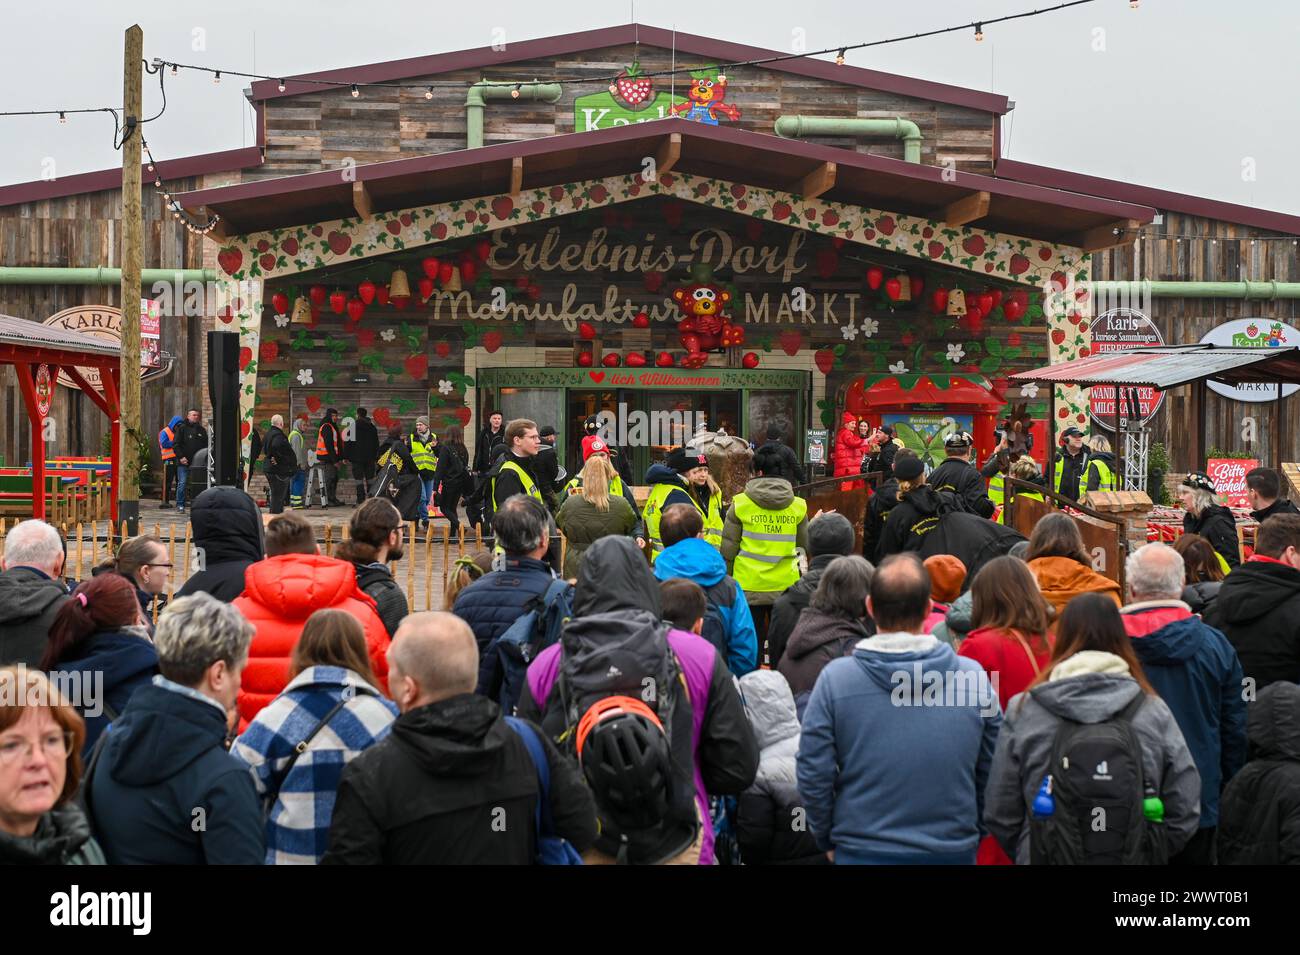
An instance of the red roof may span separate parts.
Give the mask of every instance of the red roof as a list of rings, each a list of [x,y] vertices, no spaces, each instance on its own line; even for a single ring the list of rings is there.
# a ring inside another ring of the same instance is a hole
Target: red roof
[[[696,66],[684,60],[694,58],[724,65],[789,54],[647,25],[629,24],[512,43],[497,51],[491,46],[284,77],[287,89],[281,94],[276,79],[252,83],[251,100],[262,101],[317,91],[322,87],[309,83],[310,79],[363,83],[393,82],[454,71],[495,67],[528,60],[569,55],[595,49],[638,43],[665,49],[675,49],[681,66]],[[764,64],[760,68],[970,108],[1001,115],[1011,108],[1007,96],[847,65],[839,67],[832,61],[803,57]]]
[[[929,375],[903,375],[903,381],[894,376],[883,377],[867,387],[865,375],[855,379],[849,387],[845,401],[845,409],[859,415],[868,410],[934,404],[940,404],[975,411],[1000,411],[1006,403],[987,388],[965,376]],[[938,378],[947,385],[941,388],[933,379]]]
[[[1300,235],[1300,217],[1151,187],[1127,183],[1043,166],[1000,158],[995,165],[995,177],[1126,202],[1253,227],[1277,233]]]

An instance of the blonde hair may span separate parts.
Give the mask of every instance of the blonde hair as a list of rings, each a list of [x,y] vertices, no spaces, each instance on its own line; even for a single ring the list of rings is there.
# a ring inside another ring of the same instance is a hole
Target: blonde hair
[[[1087,440],[1087,445],[1092,452],[1099,453],[1110,453],[1112,449],[1109,441],[1103,434],[1094,434]]]
[[[601,512],[608,512],[610,505],[610,482],[614,474],[614,470],[606,455],[592,454],[583,466],[581,495]]]
[[[443,604],[444,608],[450,609],[461,591],[487,573],[491,571],[492,555],[489,551],[480,551],[471,555],[463,555],[455,561],[454,569],[450,576],[444,593]]]
[[[1011,466],[1010,473],[1012,477],[1021,480],[1028,480],[1037,477],[1041,472],[1036,461],[1031,457],[1026,455],[1021,457]]]
[[[914,480],[898,480],[897,500],[901,500],[901,498],[915,489],[926,484],[926,477],[923,473]]]

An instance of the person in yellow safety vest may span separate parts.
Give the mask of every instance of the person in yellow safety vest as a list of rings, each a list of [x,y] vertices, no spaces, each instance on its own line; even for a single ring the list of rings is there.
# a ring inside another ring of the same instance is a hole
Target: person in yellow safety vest
[[[652,546],[651,557],[652,564],[664,546],[659,533],[659,525],[664,509],[674,504],[690,504],[700,512],[704,523],[703,538],[720,549],[722,541],[722,524],[721,491],[712,480],[707,457],[682,447],[672,450],[664,462],[652,464],[646,473],[646,484],[651,486],[644,510],[645,528]]]
[[[771,606],[784,590],[798,580],[805,566],[809,547],[807,501],[794,495],[792,484],[785,478],[766,476],[782,473],[782,464],[776,455],[764,447],[753,456],[752,465],[755,476],[747,482],[744,492],[734,498],[725,519],[721,551],[729,573],[744,592],[753,613],[761,650],[766,635]]]
[[[421,416],[417,418],[415,429],[410,438],[410,449],[421,483],[420,518],[419,524],[423,527],[427,527],[429,518],[428,506],[433,495],[434,476],[437,462],[436,453],[436,436],[430,431],[428,416]]]
[[[1086,485],[1088,467],[1089,453],[1084,446],[1084,434],[1078,427],[1069,427],[1062,432],[1060,440],[1061,446],[1056,454],[1050,488],[1057,493],[1072,500],[1077,500],[1080,495],[1080,489]]]
[[[1116,469],[1116,460],[1111,451],[1111,444],[1104,435],[1094,434],[1086,442],[1090,450],[1079,491],[1079,500],[1083,499],[1088,491],[1096,490],[1107,491],[1119,490]]]
[[[1045,479],[1036,461],[1028,455],[1023,455],[1011,465],[1009,476],[1014,479],[1043,486]],[[999,523],[1005,523],[1005,496],[1004,475],[1000,472],[989,481],[989,496],[999,508],[995,519]],[[1029,498],[1040,501],[1044,500],[1043,493],[1020,490],[1014,495],[1015,499]]]
[[[505,430],[506,453],[491,471],[489,488],[493,511],[499,510],[502,504],[511,496],[522,493],[545,504],[539,485],[532,471],[541,443],[538,427],[535,422],[528,419],[515,419],[508,423]]]
[[[646,537],[644,521],[637,506],[631,486],[624,483],[621,477],[615,472],[609,483],[609,494],[621,496],[628,502],[637,518],[632,535],[636,540],[638,547],[644,549]],[[585,437],[581,445],[584,465],[596,453],[610,458],[609,446],[600,436],[593,434]],[[564,485],[564,498],[582,492],[582,478],[580,473]]]
[[[168,505],[171,491],[176,478],[177,464],[175,446],[175,429],[185,419],[178,414],[173,416],[170,423],[159,432],[158,437],[160,456],[164,466],[164,479],[162,491],[162,505]]]

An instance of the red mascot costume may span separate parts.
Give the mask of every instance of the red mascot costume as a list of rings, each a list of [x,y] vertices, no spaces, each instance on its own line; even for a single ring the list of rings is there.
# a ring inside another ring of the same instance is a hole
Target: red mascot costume
[[[834,452],[834,477],[860,474],[866,440],[858,434],[857,420],[855,414],[844,412],[842,418],[842,426],[836,437]],[[863,487],[865,482],[859,481],[841,482],[841,490],[847,491]]]

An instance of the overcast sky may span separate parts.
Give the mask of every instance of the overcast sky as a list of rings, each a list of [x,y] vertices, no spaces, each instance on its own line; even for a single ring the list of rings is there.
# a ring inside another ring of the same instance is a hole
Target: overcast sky
[[[981,44],[968,31],[850,53],[849,63],[1008,95],[1017,106],[1004,124],[1005,154],[1010,158],[1297,214],[1300,210],[1295,157],[1300,151],[1300,125],[1295,120],[1300,81],[1300,3],[1288,0],[1143,0],[1135,12],[1126,0],[1099,0],[1090,5],[988,28]],[[498,27],[511,42],[629,22],[633,5],[497,0],[489,5],[406,0],[185,3],[150,0],[65,0],[6,5],[0,110],[114,106],[120,101],[123,29],[137,21],[145,31],[145,56],[274,74],[291,74],[489,45]],[[684,6],[639,1],[634,16],[640,22],[787,52],[800,34],[811,51],[1050,6],[1050,0],[932,0],[899,4],[842,0],[717,0],[697,24]],[[184,73],[168,80],[169,108],[147,133],[158,160],[252,144],[251,112],[241,94],[246,81]],[[108,116],[84,115],[59,125],[54,117],[3,118],[0,183],[36,180],[51,164],[59,176],[117,165]],[[158,109],[157,86],[146,76],[146,114]]]

